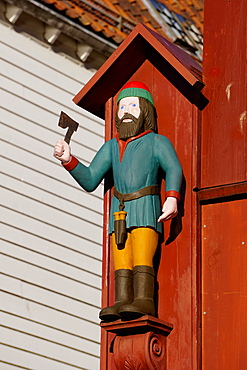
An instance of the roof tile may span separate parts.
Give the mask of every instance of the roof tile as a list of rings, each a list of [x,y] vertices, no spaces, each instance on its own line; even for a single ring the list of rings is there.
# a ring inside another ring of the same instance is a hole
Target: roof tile
[[[66,11],[66,15],[70,18],[74,19],[79,17],[79,14],[76,10],[72,9],[67,9]]]
[[[80,15],[79,19],[83,25],[88,26],[92,23],[91,22],[90,20],[85,13]]]
[[[43,0],[44,3],[51,4],[56,3],[56,0]]]
[[[203,29],[203,0],[159,0],[159,2],[163,4],[171,11],[178,12],[176,13],[180,14],[186,18],[193,19],[193,20],[198,28],[202,31]]]
[[[67,2],[61,1],[57,1],[55,2],[55,6],[59,11],[63,11],[67,9],[68,8],[68,4],[65,3]]]
[[[107,39],[111,40],[117,44],[121,43],[135,27],[138,23],[142,23],[164,36],[172,41],[171,36],[173,32],[168,32],[170,25],[165,23],[164,18],[159,18],[158,13],[156,18],[150,11],[142,0],[37,0],[46,4],[60,12],[65,12],[66,16],[73,19],[78,19],[84,26],[91,27],[93,32],[100,33]],[[182,16],[183,18],[192,20],[199,31],[203,31],[203,0],[150,0],[150,3],[162,4],[170,11]],[[164,21],[164,27],[162,24]]]

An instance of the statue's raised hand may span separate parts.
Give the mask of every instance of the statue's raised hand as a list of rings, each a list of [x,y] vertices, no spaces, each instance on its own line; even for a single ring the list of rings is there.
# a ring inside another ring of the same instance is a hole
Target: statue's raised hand
[[[64,140],[60,139],[56,144],[54,148],[54,151],[53,156],[65,164],[69,162],[70,161],[71,151],[70,147]]]

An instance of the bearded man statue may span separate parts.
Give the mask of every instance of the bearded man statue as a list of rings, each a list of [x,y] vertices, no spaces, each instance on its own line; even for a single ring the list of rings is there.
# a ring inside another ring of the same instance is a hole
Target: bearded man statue
[[[54,156],[61,161],[63,165],[85,191],[93,191],[100,183],[108,171],[112,168],[114,184],[114,194],[111,206],[109,229],[111,236],[115,276],[115,304],[102,309],[99,315],[100,319],[106,321],[114,321],[121,318],[125,320],[138,318],[143,315],[155,315],[154,292],[155,272],[153,266],[153,258],[157,248],[160,236],[163,231],[162,222],[177,216],[177,204],[180,198],[180,189],[182,178],[182,169],[174,149],[169,139],[156,133],[156,117],[153,99],[150,91],[146,85],[138,81],[133,81],[126,84],[120,92],[117,101],[116,120],[117,136],[104,144],[95,156],[88,168],[72,156],[69,145],[64,140],[59,140],[54,149]],[[165,201],[162,208],[160,201],[161,172],[165,172],[166,188]]]

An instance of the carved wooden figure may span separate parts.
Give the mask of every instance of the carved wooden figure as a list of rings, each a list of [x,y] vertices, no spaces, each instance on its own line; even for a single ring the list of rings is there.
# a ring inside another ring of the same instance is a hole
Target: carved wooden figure
[[[122,318],[131,320],[144,315],[155,315],[154,295],[155,273],[153,266],[153,259],[162,231],[161,223],[172,218],[177,215],[177,202],[180,197],[179,193],[182,179],[182,170],[174,149],[169,139],[156,133],[156,117],[153,98],[147,86],[140,81],[132,81],[123,86],[118,97],[116,119],[117,137],[106,142],[98,152],[89,167],[85,166],[70,154],[70,147],[65,141],[59,140],[54,150],[54,156],[62,161],[63,165],[85,191],[93,191],[99,184],[110,169],[113,171],[114,187],[114,196],[112,200],[109,232],[112,236],[112,245],[114,261],[115,279],[115,302],[113,306],[106,307],[101,310],[99,315],[101,320],[110,322]],[[160,184],[162,170],[165,174],[166,180],[166,196],[162,209],[160,203]]]

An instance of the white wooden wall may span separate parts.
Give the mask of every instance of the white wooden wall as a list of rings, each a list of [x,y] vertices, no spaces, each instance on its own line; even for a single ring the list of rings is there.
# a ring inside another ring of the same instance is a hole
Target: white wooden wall
[[[12,28],[0,23],[0,59],[1,90],[0,103],[1,109],[0,118],[1,124],[0,135],[1,217],[0,243],[1,293],[0,299],[1,317],[1,333],[0,370],[25,369],[40,370],[99,369],[99,348],[100,334],[98,316],[101,299],[102,184],[93,194],[88,194],[80,188],[52,155],[54,143],[66,133],[57,126],[59,113],[63,110],[80,123],[79,131],[73,135],[71,143],[73,154],[85,163],[89,163],[103,142],[104,130],[103,122],[79,108],[71,101],[73,97],[90,78],[92,73],[73,61],[53,52],[50,48],[24,35],[15,32]]]

